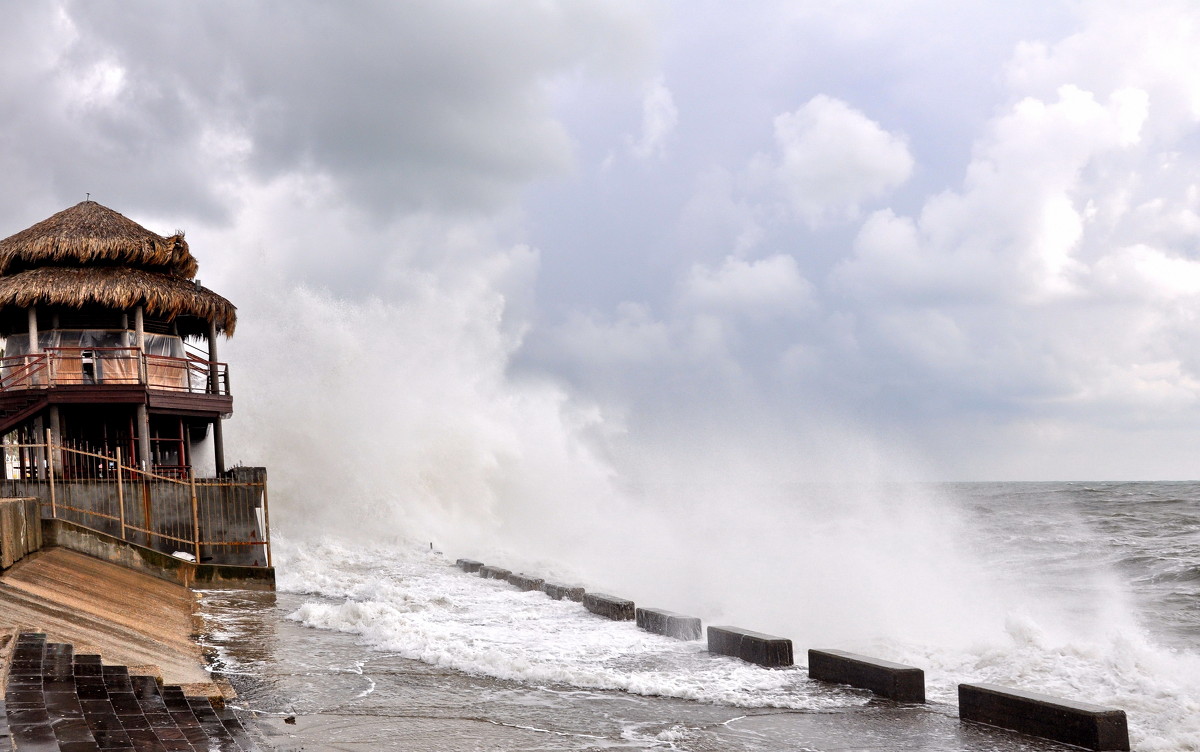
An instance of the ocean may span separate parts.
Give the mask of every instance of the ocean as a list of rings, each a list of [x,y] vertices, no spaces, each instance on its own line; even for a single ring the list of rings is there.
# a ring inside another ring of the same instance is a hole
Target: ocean
[[[209,591],[201,600],[215,670],[233,681],[241,711],[257,719],[267,745],[277,749],[914,749],[1036,750],[1062,748],[1009,733],[957,723],[955,712],[957,682],[990,682],[1125,709],[1136,751],[1200,750],[1200,483],[1062,483],[897,484],[839,490],[837,486],[790,487],[792,515],[773,507],[766,525],[724,530],[748,548],[727,545],[718,528],[709,546],[688,538],[697,556],[665,563],[634,534],[620,557],[636,566],[640,555],[655,565],[610,572],[528,550],[440,550],[440,544],[395,538],[365,543],[284,532],[276,547],[278,594]],[[460,556],[568,580],[654,606],[794,639],[798,668],[772,671],[707,653],[702,642],[678,642],[590,615],[580,606],[463,573],[452,564]],[[900,709],[856,690],[810,682],[802,666],[807,647],[847,649],[925,669],[929,707]],[[763,546],[754,548],[754,529],[763,529]]]

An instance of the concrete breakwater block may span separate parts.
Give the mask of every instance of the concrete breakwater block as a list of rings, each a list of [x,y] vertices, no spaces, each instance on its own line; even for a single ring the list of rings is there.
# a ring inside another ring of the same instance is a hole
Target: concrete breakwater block
[[[639,628],[650,632],[683,640],[700,640],[702,633],[701,619],[660,609],[636,608],[635,613],[636,623]]]
[[[577,602],[581,602],[585,594],[585,588],[581,586],[575,586],[558,583],[545,582],[541,588],[546,595],[555,600],[568,600]]]
[[[493,579],[506,580],[511,573],[511,571],[497,566],[485,565],[478,570],[479,576],[488,579]]]
[[[810,649],[808,653],[809,675],[812,679],[849,685],[870,690],[876,694],[901,702],[925,703],[924,673],[921,669],[838,650],[818,650]]]
[[[466,573],[477,573],[482,568],[483,564],[480,562],[473,560],[459,558],[454,565]]]
[[[731,656],[766,667],[785,667],[794,665],[792,640],[727,626],[714,627],[710,626],[707,630],[708,652]]]
[[[540,591],[544,583],[544,579],[521,573],[508,574],[507,582],[521,590],[526,591]]]
[[[588,611],[612,620],[626,621],[635,619],[635,605],[632,601],[601,593],[584,593],[582,603]]]
[[[977,685],[960,684],[958,688],[960,720],[978,722],[1093,750],[1130,750],[1125,711],[999,686],[984,684]]]

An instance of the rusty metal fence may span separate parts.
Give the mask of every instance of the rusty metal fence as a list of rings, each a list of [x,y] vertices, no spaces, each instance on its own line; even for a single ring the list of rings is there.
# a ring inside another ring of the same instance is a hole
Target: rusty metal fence
[[[5,463],[11,451],[33,459],[43,472],[3,480],[4,495],[39,497],[44,518],[61,519],[159,551],[204,563],[271,567],[268,500],[265,468],[235,468],[220,478],[196,478],[189,467],[187,478],[168,477],[125,464],[119,448],[113,455],[50,443],[4,444]]]

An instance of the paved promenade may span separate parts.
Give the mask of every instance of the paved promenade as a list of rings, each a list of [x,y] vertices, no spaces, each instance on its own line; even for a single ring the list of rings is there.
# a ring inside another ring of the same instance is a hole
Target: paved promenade
[[[159,686],[154,676],[131,675],[126,667],[103,665],[99,655],[75,654],[71,644],[47,642],[45,634],[23,633],[18,636],[11,656],[0,722],[0,744],[9,739],[15,752],[214,752],[251,752],[255,747],[234,715],[222,705],[214,706],[207,698],[187,697],[179,686]]]

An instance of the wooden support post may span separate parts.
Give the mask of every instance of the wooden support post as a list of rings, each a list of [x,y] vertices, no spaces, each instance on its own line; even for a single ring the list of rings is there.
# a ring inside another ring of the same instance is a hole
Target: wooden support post
[[[135,308],[135,344],[138,349],[139,377],[140,384],[148,384],[147,366],[145,356],[144,307],[140,305]]]
[[[28,356],[25,360],[26,365],[30,366],[29,377],[29,384],[39,384],[43,376],[32,370],[34,359],[40,353],[40,349],[36,305],[29,307],[27,314],[28,326]],[[47,368],[44,378],[49,378],[49,372]]]
[[[270,534],[269,507],[268,500],[266,471],[264,467],[262,475],[262,495],[264,526],[263,535],[266,546],[266,562],[268,567],[272,567],[272,558]]]
[[[213,423],[213,437],[214,457],[216,473],[217,477],[224,475],[226,467],[225,462],[222,421],[221,417],[216,417]]]
[[[35,476],[39,479],[44,479],[46,475],[45,468],[48,461],[48,448],[42,443],[46,438],[46,431],[45,420],[40,413],[34,420],[34,429],[31,441],[31,463],[33,467]]]
[[[27,314],[28,316],[28,330],[29,344],[28,348],[30,354],[35,354],[40,352],[36,305],[29,307]]]
[[[149,418],[146,404],[139,404],[137,407],[138,439],[139,464],[142,471],[147,472],[152,471],[151,460],[151,451]]]
[[[58,405],[50,405],[49,410],[49,433],[52,442],[57,442],[61,447],[62,441],[60,411]],[[61,452],[57,452],[50,451],[49,454],[48,472],[52,475],[57,474],[62,476],[62,457]]]
[[[135,309],[135,327],[136,345],[139,349],[144,351],[145,347],[144,316],[144,306],[138,305]]]
[[[50,497],[52,513],[52,518],[57,518],[56,501],[56,492],[54,478],[54,472],[48,472]],[[48,457],[52,452],[51,435],[48,427],[45,432],[46,449]]]
[[[217,330],[215,321],[210,321],[208,331],[208,350],[209,372],[209,393],[214,394],[220,394],[220,384],[217,363],[218,359],[217,336]]]
[[[117,492],[118,498],[120,523],[121,527],[121,536],[122,540],[127,540],[125,511],[124,504],[124,497],[122,461],[122,455],[120,447],[116,447],[116,454]]]
[[[190,488],[193,528],[195,561],[198,565],[201,560],[200,531],[198,509],[198,501],[196,492],[195,475],[190,467],[188,473]]]

